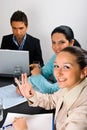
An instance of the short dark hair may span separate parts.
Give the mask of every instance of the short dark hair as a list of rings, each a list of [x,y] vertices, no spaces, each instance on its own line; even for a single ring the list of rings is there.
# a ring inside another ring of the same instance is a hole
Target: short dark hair
[[[11,25],[13,21],[17,21],[24,22],[25,25],[28,26],[28,20],[26,14],[24,12],[17,10],[19,11],[14,12],[11,17],[10,19],[10,23]]]
[[[81,48],[74,46],[69,46],[65,48],[60,51],[61,54],[62,51],[67,52],[68,52],[75,56],[78,64],[79,64],[80,68],[83,69],[85,67],[87,67],[87,51]]]

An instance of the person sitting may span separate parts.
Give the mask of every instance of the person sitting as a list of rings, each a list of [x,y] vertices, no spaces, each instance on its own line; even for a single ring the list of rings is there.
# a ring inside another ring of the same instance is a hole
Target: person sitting
[[[55,121],[54,119],[55,125],[55,129],[58,130],[87,130],[87,77],[86,79],[87,71],[87,51],[82,49],[78,47],[72,46],[71,48],[70,46],[65,48],[58,53],[54,62],[54,74],[57,81],[58,85],[60,88],[61,89],[53,94],[43,94],[34,90],[31,84],[30,85],[27,78],[27,74],[22,74],[22,81],[21,85],[17,78],[16,77],[15,81],[18,85],[21,92],[23,96],[27,98],[29,105],[33,107],[39,106],[44,108],[48,110],[48,109],[52,109],[54,108],[56,109],[55,116]],[[29,130],[26,123],[26,119],[22,119],[23,118],[13,121],[13,126],[15,130]],[[22,127],[20,127],[19,122],[22,122]]]
[[[3,36],[1,44],[1,49],[19,50],[29,51],[29,63],[32,64],[34,60],[35,61],[39,61],[40,63],[41,68],[44,64],[42,56],[42,52],[40,44],[40,40],[39,39],[32,36],[28,34],[27,35],[28,24],[28,20],[26,14],[24,12],[17,10],[19,11],[14,12],[11,17],[10,20],[10,22],[12,29],[13,34],[11,34]]]

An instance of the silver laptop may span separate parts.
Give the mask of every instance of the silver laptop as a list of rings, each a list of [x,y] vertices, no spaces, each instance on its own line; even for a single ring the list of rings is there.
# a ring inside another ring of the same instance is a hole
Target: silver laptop
[[[14,76],[14,72],[16,67],[20,66],[22,70],[22,73],[27,73],[29,75],[30,72],[29,67],[29,51],[25,51],[13,50],[0,49],[0,76],[9,77],[13,77]]]

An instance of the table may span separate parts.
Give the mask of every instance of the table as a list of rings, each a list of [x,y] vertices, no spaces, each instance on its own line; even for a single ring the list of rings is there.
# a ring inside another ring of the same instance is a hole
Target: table
[[[0,128],[1,128],[5,120],[6,116],[8,112],[18,113],[27,114],[37,114],[50,113],[55,113],[55,110],[46,110],[40,107],[33,107],[29,106],[27,102],[23,102],[25,103],[22,103],[13,107],[3,110],[3,119],[0,123]],[[10,85],[10,84],[14,83],[14,79],[13,78],[1,77],[0,78],[0,87],[2,87],[6,85]]]

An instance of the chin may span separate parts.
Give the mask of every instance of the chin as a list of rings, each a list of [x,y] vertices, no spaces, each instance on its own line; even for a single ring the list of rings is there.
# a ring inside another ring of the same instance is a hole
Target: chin
[[[66,88],[64,86],[60,86],[61,89]]]
[[[60,88],[66,88],[65,85],[62,85],[58,84]]]

